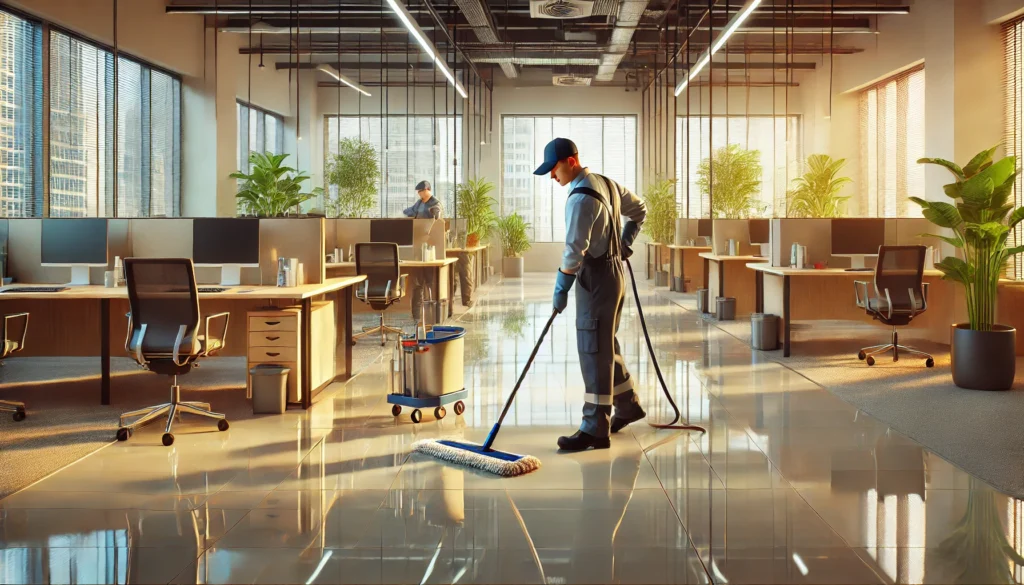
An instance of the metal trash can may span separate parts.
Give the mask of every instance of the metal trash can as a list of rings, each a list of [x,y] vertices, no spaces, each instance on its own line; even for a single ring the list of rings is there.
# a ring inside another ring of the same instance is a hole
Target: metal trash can
[[[769,351],[777,349],[778,345],[778,317],[772,314],[754,313],[751,316],[751,348],[758,350]]]
[[[721,321],[735,320],[736,312],[736,299],[733,297],[720,297],[716,298],[717,304],[716,318]]]
[[[669,282],[669,273],[665,271],[659,271],[661,270],[655,272],[655,286],[657,287],[668,286]]]
[[[708,301],[709,295],[709,290],[705,288],[701,288],[697,290],[697,306],[698,312],[703,314],[709,312],[709,305]]]
[[[250,381],[252,396],[253,414],[281,414],[286,411],[287,389],[290,368],[282,366],[266,364],[260,364],[250,369],[249,373],[251,377]]]

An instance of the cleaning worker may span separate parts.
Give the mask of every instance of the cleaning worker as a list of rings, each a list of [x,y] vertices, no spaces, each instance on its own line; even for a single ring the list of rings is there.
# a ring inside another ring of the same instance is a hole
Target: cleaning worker
[[[576,145],[567,138],[557,138],[545,145],[543,162],[535,171],[535,175],[548,175],[569,191],[566,207],[566,244],[553,295],[554,310],[560,313],[567,307],[569,290],[576,284],[576,321],[578,353],[585,389],[585,399],[582,424],[574,435],[559,437],[557,444],[562,451],[609,448],[609,435],[646,416],[634,390],[634,382],[627,369],[616,336],[624,300],[625,283],[622,260],[630,257],[632,245],[646,216],[646,206],[642,199],[623,186],[582,166]],[[623,227],[621,222],[622,215],[629,219]]]
[[[414,204],[403,211],[404,215],[416,219],[440,219],[442,215],[441,202],[432,195],[431,183],[423,179],[415,187],[419,199]],[[426,269],[414,269],[409,271],[410,288],[412,292],[411,311],[413,319],[420,321],[424,289],[428,289],[430,284]],[[431,299],[436,300],[432,294]]]

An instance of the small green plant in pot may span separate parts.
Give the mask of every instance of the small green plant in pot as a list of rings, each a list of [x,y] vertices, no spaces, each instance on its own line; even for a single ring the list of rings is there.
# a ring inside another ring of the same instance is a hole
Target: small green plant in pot
[[[807,171],[804,175],[793,180],[794,188],[787,192],[787,216],[795,218],[835,218],[843,216],[846,203],[851,196],[839,196],[842,189],[853,181],[848,177],[838,175],[846,163],[846,159],[835,159],[823,154],[809,155],[806,163]]]
[[[309,192],[302,192],[302,183],[309,180],[309,176],[283,164],[288,155],[284,154],[260,153],[255,151],[250,154],[249,161],[251,168],[251,173],[238,172],[232,173],[230,177],[241,181],[240,188],[236,196],[241,213],[261,217],[281,217],[287,215],[288,211],[297,208],[301,204],[322,194],[322,189],[318,187]]]
[[[351,218],[366,217],[370,211],[378,205],[378,189],[377,184],[380,178],[379,160],[378,155],[372,144],[357,138],[344,138],[339,143],[338,153],[332,156],[325,166],[325,177],[327,184],[334,186],[337,191],[336,195],[325,197],[325,208],[329,216]]]
[[[657,286],[664,286],[668,284],[669,273],[666,269],[666,262],[670,261],[666,245],[673,243],[678,215],[675,188],[676,180],[657,178],[647,188],[644,193],[644,199],[647,209],[647,215],[643,228],[649,235],[652,241],[658,244],[656,254],[658,254],[655,264],[657,268],[655,276]]]
[[[530,249],[531,245],[529,240],[528,233],[530,226],[519,213],[515,212],[498,220],[494,231],[501,243],[503,250],[503,259],[502,266],[504,278],[522,278],[524,270],[524,261],[522,254]]]
[[[702,196],[709,197],[712,202],[712,218],[739,219],[762,216],[768,207],[757,200],[757,196],[761,189],[763,170],[760,160],[760,151],[742,149],[738,144],[730,144],[715,151],[713,157],[705,159],[699,164],[697,184]]]
[[[958,250],[958,255],[947,257],[934,266],[943,273],[944,279],[960,283],[964,287],[969,322],[952,325],[951,367],[954,383],[961,388],[985,390],[1004,390],[1012,387],[1015,371],[1015,328],[995,323],[998,282],[1010,258],[1024,250],[1024,246],[1007,247],[1007,239],[1012,229],[1024,219],[1024,207],[1014,210],[1012,198],[1017,169],[1016,157],[1006,157],[994,162],[992,158],[998,146],[977,154],[964,168],[943,159],[924,158],[917,162],[942,166],[955,176],[955,182],[944,186],[944,192],[953,202],[928,201],[915,197],[910,199],[922,207],[924,217],[940,228],[951,229],[953,236],[935,235]]]
[[[497,202],[489,195],[494,189],[494,184],[482,179],[471,179],[457,186],[457,204],[456,217],[465,218],[467,226],[467,247],[473,247],[490,234],[496,224],[497,216],[493,209]]]

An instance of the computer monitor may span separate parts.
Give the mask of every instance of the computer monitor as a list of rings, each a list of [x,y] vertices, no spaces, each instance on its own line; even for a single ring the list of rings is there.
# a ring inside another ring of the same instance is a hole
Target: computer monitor
[[[831,224],[831,256],[851,257],[851,268],[865,268],[865,256],[877,256],[879,247],[885,244],[885,219],[878,218],[844,219],[832,219]]]
[[[198,266],[219,266],[221,270],[221,284],[227,286],[236,286],[241,284],[241,266],[258,267],[260,263],[260,230],[259,220],[254,218],[195,218],[193,222],[193,250],[192,255],[194,264]]]
[[[69,266],[71,270],[71,280],[69,285],[76,286],[89,285],[89,267],[96,266],[106,267],[108,263],[108,247],[107,220],[102,218],[69,218],[65,219],[43,219],[41,229],[41,266]]]
[[[700,237],[712,237],[713,233],[713,228],[712,219],[698,219],[697,236]]]
[[[381,242],[394,243],[400,246],[412,246],[414,242],[414,219],[372,219],[370,222],[370,242]]]

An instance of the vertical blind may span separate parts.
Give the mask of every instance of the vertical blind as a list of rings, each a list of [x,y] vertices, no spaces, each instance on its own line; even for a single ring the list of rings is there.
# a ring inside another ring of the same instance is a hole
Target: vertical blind
[[[579,117],[557,116],[503,116],[502,121],[502,133],[503,137],[500,206],[502,214],[520,213],[530,225],[530,239],[534,242],[562,242],[565,237],[564,207],[565,197],[557,195],[564,191],[548,176],[537,176],[532,173],[542,160],[545,145],[555,137],[568,137],[578,145],[582,164],[632,190],[636,190],[637,176],[637,120],[635,116],[583,116]]]
[[[1004,131],[1006,155],[1017,157],[1018,164],[1024,152],[1024,20],[1018,19],[1003,24],[1004,48],[1005,127]],[[1024,265],[1018,256],[1014,256],[1008,268],[1008,277],[1018,280],[1024,279]],[[1024,206],[1024,179],[1018,174],[1014,188],[1014,199],[1015,207]],[[1024,240],[1024,226],[1017,224],[1010,236],[1013,246],[1020,245]]]
[[[283,117],[261,109],[239,100],[236,104],[236,110],[238,125],[238,138],[236,142],[238,168],[251,170],[248,161],[251,152],[278,154],[284,153],[283,138]]]
[[[712,147],[716,150],[733,143],[744,149],[759,151],[763,171],[758,201],[765,208],[765,217],[786,217],[786,192],[790,181],[798,175],[799,165],[803,158],[802,149],[801,118],[797,116],[716,116],[712,119],[706,116],[679,116],[676,121],[676,200],[682,215],[692,218],[711,218],[710,197],[702,193],[697,185],[699,164],[711,156]]]
[[[925,72],[923,66],[900,74],[862,91],[860,99],[860,142],[862,199],[860,203],[870,217],[921,217],[921,209],[908,200],[910,196],[924,197],[924,168],[916,162],[924,156],[925,125]]]
[[[40,215],[43,209],[42,147],[42,30],[39,25],[0,10],[0,217],[30,217]]]
[[[453,153],[462,153],[462,117],[419,115],[364,116],[325,116],[325,161],[338,153],[338,143],[345,138],[359,138],[371,144],[377,152],[381,176],[378,182],[379,209],[371,215],[382,217],[402,217],[402,211],[414,203],[415,185],[424,179],[431,183],[433,195],[441,201],[444,215],[449,215],[454,208],[454,189],[462,178],[462,167],[454,164]],[[337,188],[325,184],[331,197],[337,197]]]

